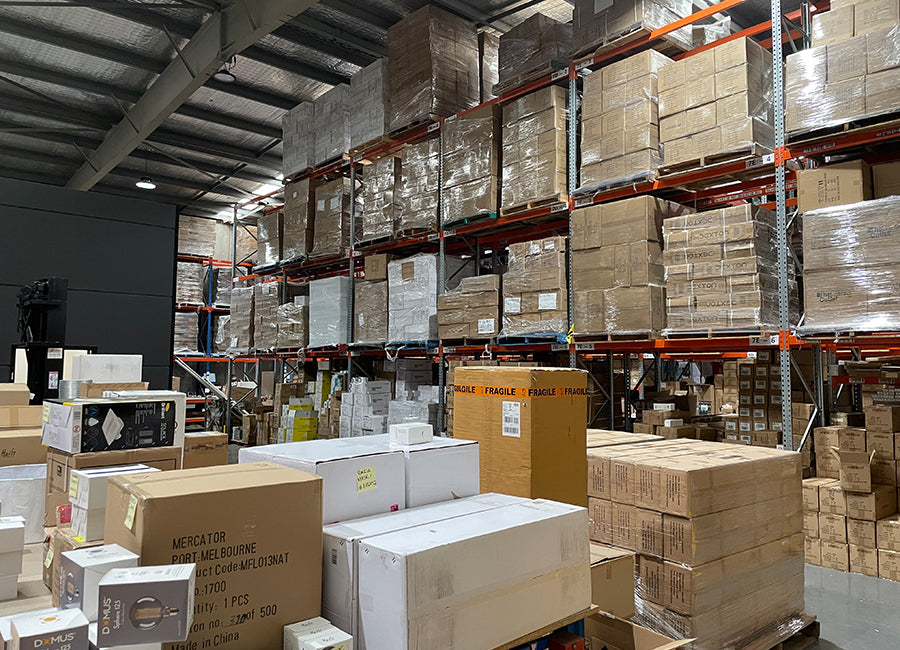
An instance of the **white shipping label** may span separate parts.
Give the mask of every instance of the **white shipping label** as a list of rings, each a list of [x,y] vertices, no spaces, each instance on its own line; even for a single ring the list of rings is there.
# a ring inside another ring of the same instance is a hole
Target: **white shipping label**
[[[540,242],[531,242],[529,246],[529,254],[534,255],[541,253]]]
[[[316,208],[318,212],[324,212],[326,207],[326,201],[323,199],[317,201],[317,208]]]
[[[516,314],[521,313],[521,298],[516,297],[514,298],[505,298],[504,303],[504,312],[508,314]]]
[[[479,319],[477,328],[478,334],[493,334],[495,327],[495,319],[491,318],[486,319]]]
[[[502,404],[502,436],[521,438],[521,406],[520,402],[512,402],[504,401]]]
[[[339,210],[341,207],[342,196],[332,197],[330,204],[330,210],[332,211]]]
[[[538,295],[538,310],[557,310],[557,293],[544,293]]]
[[[364,314],[359,312],[358,317],[358,321],[360,326],[364,326],[365,325],[365,321]]]

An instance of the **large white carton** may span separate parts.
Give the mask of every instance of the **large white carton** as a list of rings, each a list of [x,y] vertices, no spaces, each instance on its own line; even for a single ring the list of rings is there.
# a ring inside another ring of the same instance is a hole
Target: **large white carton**
[[[323,594],[322,603],[323,613],[333,624],[358,638],[358,551],[360,542],[371,537],[513,504],[527,502],[526,498],[495,494],[484,494],[465,498],[325,526],[323,530]]]
[[[585,508],[540,500],[499,508],[374,537],[361,542],[359,552],[359,578],[360,628],[357,640],[360,647],[369,650],[423,650],[444,645],[451,638],[455,648],[492,648],[590,607],[591,598],[589,543],[584,532],[589,520]]]
[[[0,467],[0,513],[3,517],[16,516],[23,517],[25,524],[25,544],[42,543],[45,537],[44,525],[44,515],[46,495],[46,482],[47,466],[43,464]]]
[[[72,360],[72,380],[90,381],[94,383],[129,383],[142,381],[142,355],[122,355],[93,354],[76,356]]]
[[[19,516],[11,516],[9,517],[0,517],[0,576],[18,576],[22,571],[22,564],[24,548],[25,528],[25,520]]]

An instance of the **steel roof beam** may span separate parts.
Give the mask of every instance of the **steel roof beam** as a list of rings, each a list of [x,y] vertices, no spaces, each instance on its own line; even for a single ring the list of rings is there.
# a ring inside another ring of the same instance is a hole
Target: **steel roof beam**
[[[387,28],[393,25],[395,21],[385,16],[383,13],[379,14],[358,6],[359,3],[355,0],[320,0],[319,4],[356,19],[367,24],[372,27],[386,33]]]
[[[324,36],[377,58],[386,56],[387,52],[386,46],[362,38],[342,29],[333,27],[325,23],[308,16],[301,16],[294,17],[290,24],[315,35]],[[280,36],[277,30],[274,35]]]
[[[326,39],[316,34],[302,30],[292,24],[288,24],[273,32],[274,36],[294,44],[306,47],[361,67],[365,67],[375,61],[378,57],[369,53],[348,48],[335,42]]]

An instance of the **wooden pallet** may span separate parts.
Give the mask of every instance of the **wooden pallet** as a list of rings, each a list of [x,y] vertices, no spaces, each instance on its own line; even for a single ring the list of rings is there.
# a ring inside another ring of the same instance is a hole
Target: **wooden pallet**
[[[341,163],[345,163],[350,161],[350,157],[348,153],[344,153],[319,163],[312,168],[311,174],[316,174],[329,169],[330,168]]]
[[[630,187],[639,184],[656,181],[659,173],[658,169],[654,169],[627,177],[616,179],[588,186],[580,187],[573,194],[573,198],[577,199],[623,188]]]
[[[789,134],[787,139],[792,148],[815,144],[816,140],[829,139],[839,135],[843,136],[852,135],[856,132],[869,130],[873,127],[879,126],[886,130],[900,127],[900,112],[894,112],[880,116],[851,120],[843,124],[817,129],[808,129]],[[828,150],[823,150],[822,155],[828,154]]]
[[[575,344],[595,342],[611,342],[630,341],[641,342],[661,340],[663,338],[659,330],[639,330],[619,332],[606,332],[594,334],[575,334]]]
[[[582,47],[576,53],[576,69],[581,59],[591,59],[610,51],[627,45],[639,39],[650,36],[654,28],[638,23],[622,31]],[[686,51],[686,46],[673,40],[671,36],[667,35],[662,37],[661,42],[655,42],[652,48],[670,57]]]
[[[409,134],[427,124],[439,122],[440,118],[437,114],[429,114],[428,115],[422,116],[414,120],[406,126],[391,130],[387,137],[392,140],[397,139],[401,139]]]
[[[734,150],[701,157],[670,165],[665,165],[660,168],[660,180],[683,174],[710,169],[742,161],[749,161],[772,153],[772,148],[756,143],[749,144]],[[758,174],[764,171],[755,166],[749,166],[746,171]],[[718,183],[721,179],[715,178]]]
[[[383,236],[358,240],[356,247],[360,249],[367,248],[389,243],[393,240],[393,235],[385,235]]]
[[[495,96],[500,96],[510,91],[545,77],[568,67],[568,62],[562,61],[552,60],[549,64],[534,68],[526,72],[521,73],[510,79],[504,81],[493,86],[492,91]]]
[[[502,217],[518,214],[542,207],[547,207],[559,203],[565,203],[569,200],[567,194],[560,193],[546,198],[534,200],[527,203],[500,209],[500,213]]]
[[[814,616],[804,612],[795,618],[794,625],[780,625],[763,636],[735,646],[741,650],[806,650],[817,643],[820,635],[820,624]],[[796,625],[802,626],[797,630]]]
[[[417,227],[415,228],[407,228],[398,230],[393,239],[393,241],[400,241],[404,239],[425,235],[429,235],[433,234],[437,237],[437,231],[433,228]]]
[[[443,227],[445,230],[496,219],[498,216],[497,212],[485,212],[463,218],[459,218],[445,223]]]
[[[374,149],[392,141],[391,135],[384,134],[365,143],[351,148],[349,153],[352,158],[355,158],[359,155]],[[367,159],[364,158],[361,162],[366,163]]]
[[[496,337],[463,337],[459,338],[442,340],[441,343],[445,348],[450,347],[477,346],[491,346],[496,345]],[[447,353],[452,355],[452,352]]]

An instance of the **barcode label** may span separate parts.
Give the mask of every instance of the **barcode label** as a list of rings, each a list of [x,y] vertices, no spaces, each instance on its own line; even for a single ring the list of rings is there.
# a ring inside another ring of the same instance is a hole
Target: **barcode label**
[[[333,548],[332,550],[331,548],[331,562],[333,565],[337,565],[337,549]]]
[[[556,81],[562,79],[566,77],[568,73],[568,69],[562,69],[555,72],[551,75],[551,80]]]
[[[504,401],[502,404],[502,436],[521,438],[521,404],[518,402],[512,402]]]

